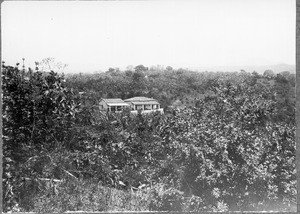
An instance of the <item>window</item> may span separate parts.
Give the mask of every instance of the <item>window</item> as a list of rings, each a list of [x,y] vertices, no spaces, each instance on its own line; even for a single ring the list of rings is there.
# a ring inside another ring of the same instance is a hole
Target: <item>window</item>
[[[143,110],[143,106],[141,105],[136,105],[135,108],[137,110]]]
[[[149,105],[146,105],[144,106],[145,110],[152,110],[150,103]]]
[[[116,111],[116,106],[111,106],[111,111],[114,112]]]

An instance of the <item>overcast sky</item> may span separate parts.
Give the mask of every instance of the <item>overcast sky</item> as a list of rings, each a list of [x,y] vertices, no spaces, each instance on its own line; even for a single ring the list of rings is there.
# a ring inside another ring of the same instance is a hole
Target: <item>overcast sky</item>
[[[176,68],[183,67],[214,66],[265,65],[284,63],[295,64],[295,0],[211,0],[185,1],[147,0],[145,1],[45,1],[5,1],[1,6],[2,60],[9,64],[13,65],[25,58],[26,65],[34,68],[34,62],[49,57],[53,57],[58,61],[68,64],[67,71],[72,72],[76,71],[89,72],[100,70],[104,71],[111,67],[118,67],[123,69],[128,65],[135,65],[142,64],[146,66],[157,65],[170,65]]]

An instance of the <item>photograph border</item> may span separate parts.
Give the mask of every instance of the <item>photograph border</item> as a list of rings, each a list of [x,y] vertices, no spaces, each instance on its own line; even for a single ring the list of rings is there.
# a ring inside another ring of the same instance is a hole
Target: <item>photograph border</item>
[[[296,29],[296,55],[296,85],[295,93],[296,101],[295,111],[296,123],[296,135],[295,139],[296,147],[296,160],[297,180],[297,201],[296,199],[297,205],[297,213],[300,213],[300,202],[299,204],[300,196],[300,69],[299,71],[300,65],[300,0],[296,0]]]
[[[300,213],[300,202],[299,204],[300,196],[300,69],[299,71],[300,65],[300,0],[295,0],[296,8],[296,32],[295,39],[296,51],[295,55],[296,61],[296,90],[295,88],[296,104],[295,114],[296,120],[296,135],[295,139],[296,147],[296,159],[297,181],[297,212],[267,212],[263,211],[259,212],[242,211],[226,212],[224,213],[253,213],[251,214],[260,213]],[[69,214],[82,214],[80,213],[89,214],[103,213],[116,214],[135,214],[139,213],[144,214],[151,214],[155,213],[159,214],[166,213],[191,213],[189,214],[196,213],[223,213],[221,212],[176,212],[172,211],[168,212],[168,211],[163,212],[151,211],[139,212],[129,211],[127,212],[66,212]],[[3,175],[3,141],[1,136],[0,143],[0,174]],[[0,90],[1,94],[0,99],[0,111],[2,116],[2,65],[0,71],[1,76],[0,83]],[[0,26],[0,48],[1,54],[0,52],[1,64],[2,62],[2,29]],[[0,189],[0,193],[4,194],[3,193],[3,179],[1,175]],[[0,200],[0,211],[2,214],[3,206],[3,198],[1,195]],[[2,117],[0,117],[0,134],[2,137]],[[0,0],[0,11],[2,8],[2,4],[5,0]],[[20,0],[23,1],[32,1],[30,0]],[[130,1],[139,1],[137,0],[127,0]],[[34,212],[25,212],[28,214]],[[100,1],[108,1],[106,0],[97,0]],[[0,21],[2,17],[0,15]],[[107,0],[110,1],[115,1],[113,0]],[[272,0],[270,0],[271,4]],[[48,0],[41,0],[46,1]],[[70,0],[68,1],[74,1]],[[80,1],[86,1],[82,0]]]

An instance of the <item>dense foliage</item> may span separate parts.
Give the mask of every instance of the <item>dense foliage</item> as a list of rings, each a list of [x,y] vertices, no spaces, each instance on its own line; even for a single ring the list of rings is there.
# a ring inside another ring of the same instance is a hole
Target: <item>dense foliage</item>
[[[169,66],[166,70],[157,71],[140,65],[133,70],[122,71],[110,68],[107,72],[90,75],[86,74],[67,76],[66,80],[55,72],[27,71],[21,70],[16,67],[3,65],[3,125],[4,157],[4,211],[52,211],[81,210],[91,211],[124,210],[230,211],[237,210],[291,210],[295,209],[296,187],[295,152],[295,100],[293,92],[295,85],[294,74],[285,72],[275,75],[268,71],[263,75],[241,71],[233,73],[194,72],[181,69],[175,70]],[[166,114],[157,113],[132,115],[127,109],[120,113],[101,114],[95,106],[101,97],[112,97],[128,98],[133,96],[145,96],[157,98],[165,109]]]

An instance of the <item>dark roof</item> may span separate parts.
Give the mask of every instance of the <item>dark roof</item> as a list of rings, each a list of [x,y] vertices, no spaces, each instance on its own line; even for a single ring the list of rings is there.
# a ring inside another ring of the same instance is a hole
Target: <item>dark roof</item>
[[[154,101],[158,101],[152,98],[142,97],[134,97],[129,99],[123,100],[126,102],[145,102]]]

